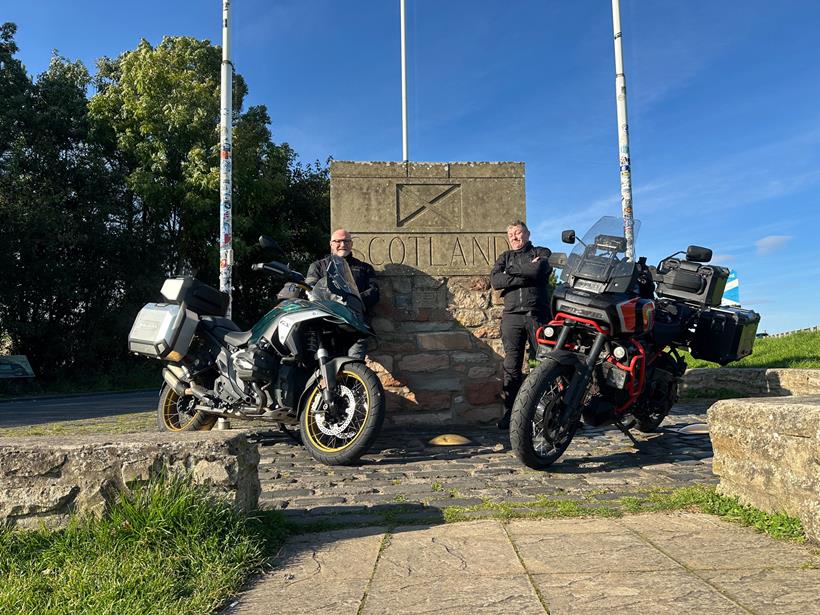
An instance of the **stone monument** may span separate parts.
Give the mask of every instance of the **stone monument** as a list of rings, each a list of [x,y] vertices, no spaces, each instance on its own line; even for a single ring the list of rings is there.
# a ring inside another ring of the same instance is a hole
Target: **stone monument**
[[[500,319],[502,307],[501,297],[490,289],[489,272],[497,257],[508,248],[505,228],[516,219],[525,220],[524,163],[432,163],[348,162],[336,161],[331,164],[331,228],[346,228],[354,235],[354,255],[376,267],[382,295],[372,322],[379,338],[369,352],[369,364],[378,374],[388,395],[388,421],[394,423],[420,422],[434,424],[494,421],[501,413],[501,360]]]

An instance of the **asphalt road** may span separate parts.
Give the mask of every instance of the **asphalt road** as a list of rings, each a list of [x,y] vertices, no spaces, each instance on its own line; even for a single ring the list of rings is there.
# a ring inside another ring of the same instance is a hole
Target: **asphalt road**
[[[58,421],[64,421],[112,416],[156,409],[158,397],[158,390],[147,390],[118,393],[110,393],[37,398],[0,402],[0,427],[9,427],[39,424]]]

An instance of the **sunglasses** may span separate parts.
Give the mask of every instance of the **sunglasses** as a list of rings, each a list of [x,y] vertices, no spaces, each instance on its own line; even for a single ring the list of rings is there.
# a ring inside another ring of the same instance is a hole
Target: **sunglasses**
[[[331,240],[331,243],[336,244],[348,244],[352,243],[352,239],[343,239],[341,240]]]

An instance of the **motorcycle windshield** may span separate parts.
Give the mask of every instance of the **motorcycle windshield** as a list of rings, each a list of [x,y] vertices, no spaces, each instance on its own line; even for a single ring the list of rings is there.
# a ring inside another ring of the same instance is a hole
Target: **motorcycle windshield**
[[[623,217],[603,216],[585,234],[583,238],[574,248],[568,258],[567,266],[562,270],[561,280],[571,284],[577,279],[601,283],[605,286],[608,282],[621,277],[631,277],[635,263],[626,260],[626,242]],[[633,238],[637,238],[640,225],[640,220],[633,220]]]
[[[316,283],[312,291],[315,299],[336,302],[347,306],[361,317],[363,313],[363,303],[350,269],[346,261],[341,257],[332,255],[329,261],[326,275]]]

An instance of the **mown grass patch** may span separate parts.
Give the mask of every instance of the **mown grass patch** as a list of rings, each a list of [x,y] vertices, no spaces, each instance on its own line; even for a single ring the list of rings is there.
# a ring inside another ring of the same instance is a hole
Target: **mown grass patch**
[[[157,431],[155,410],[117,415],[67,421],[52,422],[33,425],[28,425],[0,428],[0,437],[52,436],[67,435],[110,434],[117,434],[152,431]]]
[[[742,503],[736,498],[717,493],[714,487],[699,486],[681,488],[668,492],[658,491],[639,496],[624,497],[620,500],[627,512],[634,513],[679,510],[691,510],[716,515],[725,520],[752,527],[777,539],[804,542],[806,537],[800,520],[782,513],[768,513]]]
[[[752,354],[739,361],[730,364],[725,367],[738,368],[820,368],[820,331],[799,332],[779,338],[769,337],[756,339],[754,345]],[[682,353],[686,359],[687,364],[690,368],[703,367],[721,367],[717,364],[693,358],[687,353]]]
[[[618,517],[622,513],[615,507],[598,505],[582,500],[552,500],[545,497],[541,497],[532,502],[503,502],[486,501],[477,505],[464,507],[458,506],[446,507],[442,510],[445,523],[458,522],[478,518],[508,519],[521,518],[565,518],[588,517]]]
[[[107,613],[198,614],[211,612],[239,588],[242,582],[259,567],[284,539],[287,531],[282,518],[272,513],[250,518],[237,513],[228,503],[179,478],[150,484],[120,497],[104,518],[74,518],[66,529],[30,531],[0,530],[0,613],[48,613],[52,614]]]
[[[649,512],[665,512],[677,510],[689,510],[718,516],[725,520],[752,527],[777,539],[804,542],[806,538],[800,520],[781,513],[767,513],[750,506],[741,504],[736,498],[717,493],[714,487],[700,485],[672,490],[654,490],[632,496],[623,497],[603,504],[595,501],[592,497],[582,500],[552,500],[544,497],[532,502],[497,502],[487,501],[471,507],[448,507],[443,510],[444,521],[448,523],[483,518],[501,519],[532,518],[620,517],[625,514]]]

